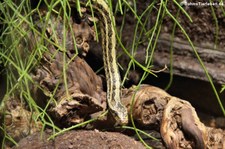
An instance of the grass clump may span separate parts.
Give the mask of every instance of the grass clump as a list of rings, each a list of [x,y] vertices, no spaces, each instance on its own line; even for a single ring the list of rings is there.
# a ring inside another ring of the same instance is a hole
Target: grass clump
[[[0,40],[0,65],[2,65],[7,78],[6,85],[6,92],[1,103],[0,110],[4,113],[5,102],[11,97],[16,96],[20,97],[21,102],[27,104],[29,111],[33,112],[37,116],[31,117],[36,121],[42,122],[43,130],[47,127],[52,128],[54,131],[52,138],[59,134],[69,130],[83,126],[94,121],[95,119],[89,120],[83,123],[62,130],[56,126],[51,118],[47,113],[50,102],[55,102],[54,96],[54,92],[49,96],[50,100],[45,107],[40,107],[36,102],[31,91],[30,84],[35,84],[30,73],[39,63],[42,58],[44,53],[49,51],[48,45],[54,45],[59,51],[63,52],[63,61],[64,65],[63,70],[63,79],[67,94],[68,94],[67,79],[66,71],[69,63],[66,60],[66,52],[67,30],[72,28],[70,23],[71,15],[71,10],[70,1],[66,0],[46,1],[48,0],[34,2],[27,0],[14,1],[12,0],[4,0],[0,6],[1,33]],[[217,91],[211,78],[193,43],[183,27],[177,18],[182,12],[191,23],[192,19],[181,5],[175,0],[172,1],[178,10],[176,16],[172,15],[168,7],[168,1],[151,1],[143,12],[138,12],[137,7],[137,1],[133,0],[118,0],[114,6],[114,1],[107,0],[113,15],[120,13],[123,17],[122,25],[116,33],[117,40],[118,45],[130,59],[126,71],[125,75],[122,80],[122,84],[124,84],[130,70],[136,67],[140,67],[144,72],[136,89],[138,90],[143,81],[150,75],[158,76],[151,70],[152,66],[154,53],[156,49],[157,44],[165,17],[168,17],[174,21],[172,36],[172,40],[175,36],[175,31],[178,27],[187,39],[204,71],[212,87],[213,91],[222,110],[225,116],[225,111]],[[126,20],[126,16],[131,14],[135,19],[135,26],[134,35],[132,38],[132,43],[130,47],[126,47],[123,43],[121,39]],[[63,24],[62,29],[62,42],[57,42],[57,34],[55,30],[54,22],[51,22],[51,15],[57,15],[58,19],[62,19]],[[145,61],[143,65],[135,59],[135,54],[137,51],[140,44],[144,42],[144,39],[148,41],[145,53]],[[131,129],[135,131],[142,142],[147,148],[151,148],[147,144],[138,133],[147,134],[137,128],[131,114],[132,127],[123,127],[126,129]],[[173,49],[171,45],[170,54],[171,54],[170,65],[170,80],[167,89],[171,86],[173,79]],[[213,8],[211,8],[214,20],[216,24],[215,45],[218,44],[217,36],[219,31],[216,16]],[[40,10],[42,3],[45,3],[47,10],[45,17],[42,17],[42,13]],[[6,140],[16,143],[6,132],[4,127],[2,127]],[[49,25],[52,29],[52,37],[48,38],[45,33]],[[38,16],[42,25],[41,27],[37,28],[38,24],[35,24],[34,15]],[[155,22],[149,27],[150,18],[154,15],[156,16]],[[81,15],[81,9],[79,0],[76,1],[78,11]],[[78,55],[78,51],[75,45],[75,52],[73,59]],[[76,44],[74,36],[72,41]],[[225,90],[224,85],[221,92]],[[54,59],[54,54],[50,56]],[[89,1],[87,2],[90,4],[93,2]],[[42,89],[38,84],[37,87]],[[117,29],[115,25],[113,29]]]

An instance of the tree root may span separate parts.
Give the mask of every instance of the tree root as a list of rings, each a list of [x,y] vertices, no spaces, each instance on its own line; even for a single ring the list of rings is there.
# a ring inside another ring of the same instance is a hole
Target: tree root
[[[171,149],[182,148],[197,148],[201,149],[210,148],[224,148],[225,144],[225,131],[221,129],[210,128],[201,123],[197,115],[195,110],[190,103],[184,100],[171,96],[161,89],[148,85],[141,85],[137,92],[134,87],[124,90],[124,104],[126,104],[130,112],[132,112],[133,118],[140,125],[152,129],[160,130],[160,132],[166,147]],[[133,99],[132,98],[135,92],[133,108],[129,99]]]

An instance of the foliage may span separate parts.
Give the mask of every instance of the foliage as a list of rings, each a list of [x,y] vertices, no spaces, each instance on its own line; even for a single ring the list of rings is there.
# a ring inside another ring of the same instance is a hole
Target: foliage
[[[46,127],[51,127],[56,132],[52,137],[68,130],[82,126],[93,121],[91,120],[75,126],[62,130],[56,126],[55,126],[53,121],[47,113],[46,110],[49,105],[47,104],[44,109],[38,106],[32,96],[29,85],[30,83],[34,83],[30,75],[30,71],[38,64],[44,52],[48,51],[48,50],[44,43],[46,40],[49,44],[53,44],[65,53],[64,49],[66,49],[66,35],[67,25],[71,16],[71,8],[68,0],[57,0],[49,2],[50,1],[44,0],[44,1],[49,11],[47,16],[41,21],[46,22],[45,27],[40,31],[35,28],[33,17],[34,14],[40,14],[39,8],[41,4],[40,0],[35,6],[31,5],[31,1],[27,0],[13,1],[15,0],[4,0],[0,5],[1,34],[0,41],[0,64],[3,65],[5,73],[7,74],[7,79],[6,92],[0,107],[3,112],[4,103],[10,96],[14,96],[15,93],[19,93],[19,97],[21,97],[21,102],[25,102],[29,105],[30,111],[37,112],[39,116],[34,119],[37,120],[41,120],[43,124],[43,129]],[[135,68],[134,64],[144,70],[144,72],[138,85],[137,86],[137,90],[141,84],[149,74],[156,76],[151,70],[153,57],[154,53],[160,33],[163,21],[166,16],[171,18],[174,22],[172,37],[173,39],[175,29],[177,28],[181,29],[183,33],[189,42],[210,83],[223,112],[225,116],[225,111],[221,102],[217,91],[209,74],[194,45],[185,30],[180,24],[177,18],[180,13],[184,13],[190,22],[192,22],[191,18],[180,4],[175,0],[173,2],[178,10],[176,16],[173,16],[167,7],[168,0],[152,1],[142,13],[138,12],[137,7],[137,1],[133,0],[118,0],[115,6],[113,5],[113,1],[109,0],[108,1],[110,8],[114,14],[121,13],[124,17],[120,30],[118,30],[116,35],[119,46],[123,49],[124,53],[128,55],[130,59],[127,70],[123,79],[122,80],[122,85],[126,81],[127,75],[131,68]],[[63,20],[64,24],[63,29],[65,31],[63,34],[63,44],[57,44],[48,39],[44,34],[52,13],[60,14],[59,11],[63,11]],[[126,46],[124,46],[121,40],[123,30],[126,19],[125,15],[129,12],[136,18],[136,25],[132,45],[129,51]],[[144,37],[149,40],[146,50],[146,54],[145,65],[140,64],[134,57],[136,51],[139,45]],[[141,141],[145,144],[147,148],[150,148],[141,137],[138,133],[145,133],[137,129],[131,115],[132,124],[132,128],[128,127],[123,127],[126,129],[134,129]],[[147,26],[149,19],[153,13],[153,11],[157,11],[156,20],[150,29]],[[171,78],[167,88],[169,88],[172,83],[173,73],[173,69],[172,65],[173,61],[173,50],[171,45],[171,61],[170,70]],[[216,28],[216,36],[218,33],[218,21],[216,17],[212,6],[212,12]],[[31,40],[27,39],[31,33],[38,36],[34,36],[35,45],[30,44]],[[67,85],[66,78],[66,65],[65,63],[64,74],[64,79],[65,85]],[[76,0],[78,12],[81,12],[79,2],[80,1]],[[6,133],[5,138],[13,142],[11,138]],[[56,6],[61,6],[60,10],[56,9]],[[221,92],[225,90],[225,86],[223,86]],[[217,35],[215,41],[217,44]],[[32,45],[33,50],[30,49]]]

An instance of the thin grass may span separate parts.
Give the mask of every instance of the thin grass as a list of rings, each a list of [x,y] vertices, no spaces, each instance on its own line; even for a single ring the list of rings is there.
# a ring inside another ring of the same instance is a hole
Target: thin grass
[[[225,85],[222,85],[220,92],[221,93],[225,91]]]
[[[133,62],[143,69],[145,71],[139,83],[136,88],[136,91],[138,91],[141,84],[147,76],[149,74],[156,75],[152,73],[152,72],[148,70],[146,72],[146,68],[150,68],[150,65],[152,60],[152,56],[149,57],[147,53],[146,59],[147,65],[145,66],[140,65],[142,64],[137,63],[135,59],[133,59],[133,56],[129,54],[128,50],[123,46],[119,38],[118,40],[120,45],[127,55],[131,58],[131,62],[129,63],[129,67],[131,66]],[[131,109],[129,113],[130,113],[130,117],[132,125],[132,126],[140,141],[144,144],[146,148],[151,148],[142,138],[140,134],[139,135],[140,131],[137,128],[134,121],[133,116],[133,110],[135,95],[134,93],[131,103]],[[154,36],[157,29],[158,29],[158,32],[156,34],[156,38],[158,38],[160,31],[160,27],[158,23],[158,21],[156,21],[156,25],[153,28],[149,43],[146,51],[148,52],[150,47],[152,47],[151,51],[152,51],[153,54],[154,48],[156,47],[156,43],[157,42],[153,43],[153,46],[149,46],[152,44],[153,36]],[[137,33],[138,23],[139,25],[140,23],[143,28],[145,25],[145,23],[143,23],[142,24],[141,19],[136,13],[130,6],[128,6],[134,14],[135,18],[139,21],[137,21],[137,24],[134,35],[135,34]],[[161,13],[161,9],[162,7],[160,6],[159,12],[157,16],[157,20],[159,20],[159,17]],[[149,8],[144,12],[143,16],[148,10],[152,10],[151,7],[147,7]],[[125,4],[129,5],[128,3]],[[150,33],[146,34],[147,35]],[[152,6],[154,6],[153,4]],[[146,31],[145,33],[147,33]],[[134,43],[136,43],[135,41]],[[152,53],[151,55],[153,55]]]
[[[48,140],[53,139],[57,136],[71,130],[82,127],[95,121],[102,118],[102,117],[107,116],[105,115],[109,112],[107,111],[104,112],[96,118],[91,119],[78,124],[72,126],[67,128],[65,128],[62,130],[55,133],[48,138]]]
[[[171,86],[173,82],[173,49],[174,39],[176,28],[177,27],[176,23],[174,23],[171,36],[171,40],[170,53],[170,64],[169,68],[170,78],[168,83],[166,87],[165,86],[165,90],[168,90]],[[176,19],[177,19],[180,13],[180,9],[179,8],[176,15]]]
[[[210,6],[212,12],[212,16],[215,22],[215,38],[214,45],[214,49],[217,49],[218,45],[218,41],[219,31],[219,27],[218,20],[216,16],[214,7],[211,5]],[[208,0],[210,1],[211,4],[212,2],[212,0]]]
[[[2,141],[1,148],[4,149],[5,147],[5,143],[7,140],[14,144],[14,145],[18,146],[17,142],[9,135],[7,133],[5,130],[6,130],[3,125],[3,128],[1,125],[0,130],[2,131],[4,135],[4,137]]]
[[[212,79],[210,75],[209,74],[209,73],[204,64],[204,63],[200,57],[193,43],[188,35],[184,29],[181,25],[176,19],[169,11],[166,7],[166,5],[164,5],[164,7],[168,15],[171,17],[181,30],[187,39],[195,54],[195,55],[197,58],[200,64],[203,69],[208,80],[212,88],[217,100],[222,111],[225,117],[225,110],[222,103],[217,91],[214,84]]]
[[[36,29],[34,27],[31,16],[33,13],[35,11],[38,13],[38,10],[24,10],[24,7],[28,6],[23,4],[28,1],[23,0],[18,6],[11,1],[7,1],[2,4],[0,8],[3,14],[1,18],[2,22],[4,22],[4,26],[5,30],[3,30],[1,37],[1,42],[5,48],[1,48],[0,55],[7,72],[7,92],[1,104],[1,111],[3,111],[5,101],[19,92],[19,96],[21,100],[25,100],[29,107],[30,111],[37,112],[38,115],[35,119],[40,121],[41,120],[43,124],[43,131],[46,126],[53,128],[54,132],[60,130],[54,123],[51,119],[46,112],[47,108],[50,104],[47,104],[45,109],[40,108],[36,103],[32,96],[30,92],[30,86],[29,84],[33,81],[30,75],[30,71],[38,61],[37,60],[37,56],[41,58],[46,49],[48,48],[43,45],[44,41],[48,41],[63,51],[65,49],[65,45],[66,37],[62,48],[61,45],[57,45],[50,40],[46,38],[45,33],[47,27],[47,23],[43,28],[42,32],[40,32]],[[25,49],[20,49],[21,41],[25,42],[23,43],[31,42],[26,38],[30,32],[32,32],[38,36],[38,39],[35,39],[36,42],[39,38],[40,40],[37,42],[36,49],[31,52],[27,48],[29,47],[21,47]],[[51,12],[56,4],[61,3],[59,2],[49,4],[47,8],[50,8],[50,12],[45,19],[46,23],[50,18]],[[21,56],[21,52],[27,54],[25,59]],[[4,137],[8,140],[14,141],[12,139],[8,139],[9,137],[6,133]],[[28,29],[25,32],[24,28]],[[66,3],[62,3],[65,5],[66,8]],[[67,16],[67,21],[69,18]],[[66,16],[63,17],[66,18]]]
[[[4,111],[4,102],[19,92],[20,99],[27,102],[30,110],[31,111],[37,114],[32,118],[36,121],[41,121],[43,125],[42,132],[47,127],[53,128],[53,135],[48,139],[52,139],[58,135],[70,130],[81,127],[98,119],[89,120],[62,130],[56,126],[51,118],[47,113],[47,110],[51,102],[57,104],[56,100],[53,98],[59,86],[57,84],[52,94],[51,92],[49,95],[49,101],[43,109],[37,105],[32,96],[29,85],[31,83],[35,83],[30,75],[30,71],[37,65],[42,57],[44,52],[48,52],[48,48],[45,43],[53,45],[58,50],[55,52],[63,52],[63,74],[62,76],[66,90],[66,94],[69,95],[66,71],[67,71],[68,66],[78,54],[76,46],[74,48],[76,52],[68,63],[66,60],[66,52],[67,30],[72,28],[70,23],[71,9],[69,1],[65,0],[45,1],[48,11],[44,18],[41,17],[41,12],[38,10],[41,4],[39,2],[36,9],[31,9],[28,0],[21,0],[20,4],[15,4],[13,0],[8,0],[0,3],[0,11],[2,14],[0,17],[4,30],[2,32],[0,40],[1,49],[0,50],[0,64],[3,64],[6,69],[7,77],[7,92],[1,104],[0,112]],[[158,76],[151,71],[153,58],[164,18],[167,14],[174,22],[172,37],[172,42],[177,27],[181,30],[189,42],[211,85],[218,102],[225,116],[225,111],[220,99],[217,91],[209,74],[194,45],[185,30],[177,19],[180,11],[188,18],[191,24],[192,20],[185,10],[176,0],[172,2],[177,6],[178,12],[176,16],[172,15],[167,8],[167,1],[153,1],[139,16],[137,11],[136,1],[118,0],[115,9],[113,7],[113,1],[107,0],[112,13],[118,13],[124,15],[121,28],[116,34],[118,45],[130,59],[122,84],[124,84],[131,68],[140,67],[144,72],[136,88],[137,92],[148,75]],[[136,25],[132,45],[128,48],[123,44],[121,39],[126,20],[125,16],[128,11],[132,13],[136,20]],[[49,25],[55,29],[54,22],[51,22],[51,14],[58,14],[58,18],[62,13],[63,27],[63,41],[61,45],[57,39],[57,34],[55,30],[53,30],[52,37],[55,42],[45,36],[46,29]],[[144,38],[148,39],[148,44],[146,49],[145,64],[140,64],[135,58],[135,54],[138,50],[138,46],[142,43]],[[130,129],[135,131],[139,139],[147,148],[151,148],[141,137],[140,133],[145,135],[152,139],[155,139],[145,132],[137,128],[133,119],[132,112],[133,108],[130,110],[132,127],[124,126],[121,128]],[[29,45],[30,40],[26,39],[29,35],[29,32],[33,33],[36,44],[33,48],[36,50],[30,51],[28,47],[21,49],[20,47],[22,42]],[[215,20],[215,45],[218,45],[218,31],[219,33],[218,21],[216,17],[214,8],[211,7],[213,19]],[[43,24],[41,31],[37,30],[31,16],[36,13],[40,16],[40,20]],[[170,80],[168,84],[167,89],[171,86],[173,79],[173,71],[172,67],[173,61],[173,50],[171,45],[170,54]],[[157,11],[156,20],[151,28],[146,27],[153,11]],[[4,139],[9,140],[15,144],[17,143],[5,132],[5,128],[1,126],[1,128],[5,135]],[[87,5],[90,8],[93,18],[95,13],[92,7],[92,1],[88,0]],[[80,1],[76,0],[76,7],[80,15],[82,15],[81,10]],[[131,107],[133,107],[135,97],[134,93],[132,100]],[[26,54],[27,58],[21,57],[21,52]],[[95,30],[97,31],[97,26],[96,22],[94,22]],[[56,53],[51,55],[51,58],[54,59]],[[222,93],[225,89],[225,85],[221,88]],[[221,6],[224,16],[225,16],[224,8]],[[45,92],[38,84],[37,88],[41,89]],[[61,9],[57,9],[55,8],[60,5]],[[76,43],[75,37],[73,37],[73,42]],[[96,36],[98,42],[98,31]],[[114,28],[116,31],[116,26],[114,23]],[[100,116],[104,116],[107,112]],[[26,29],[23,28],[25,24]]]
[[[151,134],[146,133],[146,132],[139,129],[136,129],[138,132],[144,135],[150,139],[157,141],[161,141],[159,139],[155,139],[157,138],[151,136]],[[134,130],[134,128],[129,126],[122,126],[122,128],[132,130]]]

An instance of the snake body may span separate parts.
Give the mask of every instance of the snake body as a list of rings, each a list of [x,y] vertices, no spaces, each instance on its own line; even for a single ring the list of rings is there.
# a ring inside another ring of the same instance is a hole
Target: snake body
[[[120,76],[117,64],[116,53],[116,40],[114,28],[113,23],[114,19],[110,13],[110,9],[106,2],[103,0],[92,0],[92,7],[99,20],[100,26],[101,35],[102,43],[103,55],[104,67],[107,83],[107,103],[109,110],[112,114],[115,119],[117,124],[122,125],[124,125],[128,123],[128,116],[126,107],[121,103],[121,98],[120,100],[121,92],[120,94],[121,87]]]

